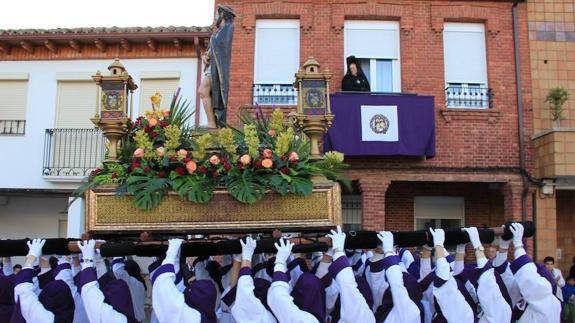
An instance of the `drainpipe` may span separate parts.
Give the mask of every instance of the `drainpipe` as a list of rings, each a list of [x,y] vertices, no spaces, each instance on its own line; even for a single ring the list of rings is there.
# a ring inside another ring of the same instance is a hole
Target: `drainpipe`
[[[520,168],[523,184],[523,190],[521,196],[521,217],[522,221],[526,221],[527,217],[527,199],[529,187],[529,183],[525,168],[525,145],[524,138],[525,140],[523,114],[523,104],[521,76],[521,70],[519,46],[519,38],[517,6],[521,0],[514,0],[512,8],[513,31],[514,39],[515,72],[516,82],[517,109],[518,119],[519,141],[519,152]]]

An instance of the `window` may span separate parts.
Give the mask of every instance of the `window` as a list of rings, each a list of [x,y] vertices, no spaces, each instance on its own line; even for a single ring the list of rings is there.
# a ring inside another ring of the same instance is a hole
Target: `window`
[[[94,128],[94,124],[89,120],[96,114],[97,98],[97,85],[92,81],[58,81],[58,89],[56,123],[56,128]]]
[[[27,93],[27,80],[6,80],[0,79],[0,106],[0,135],[21,135],[25,133],[25,128]]]
[[[179,75],[178,77],[166,78],[142,78],[141,82],[140,97],[139,114],[143,115],[145,111],[152,110],[152,107],[150,97],[156,93],[156,92],[160,92],[162,96],[161,109],[168,109],[174,94],[179,86],[180,82]]]
[[[342,202],[342,226],[345,231],[354,231],[361,230],[362,226],[362,195],[341,194]]]
[[[352,55],[359,59],[361,67],[370,83],[371,91],[378,92],[401,92],[400,49],[399,26],[399,22],[389,21],[346,21],[344,27],[344,48],[345,58]]]
[[[293,86],[295,79],[295,74],[298,70],[299,66],[299,47],[300,42],[299,37],[299,20],[290,20],[280,19],[276,20],[264,19],[258,19],[256,23],[254,70],[253,104],[262,104],[295,105],[297,102],[297,94]]]
[[[418,196],[414,198],[415,222],[415,230],[426,230],[431,227],[446,229],[463,227],[465,216],[464,197],[425,196]]]
[[[490,104],[490,98],[491,94],[488,87],[487,77],[485,37],[484,24],[456,23],[445,23],[443,35],[444,47],[444,57],[446,92],[446,105],[450,108],[488,108]]]

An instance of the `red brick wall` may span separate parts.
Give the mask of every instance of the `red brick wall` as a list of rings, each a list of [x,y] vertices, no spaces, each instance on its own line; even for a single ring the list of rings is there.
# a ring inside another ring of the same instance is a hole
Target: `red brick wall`
[[[301,27],[300,40],[300,55],[301,65],[310,56],[314,56],[324,68],[329,67],[334,73],[332,89],[338,91],[343,74],[344,44],[343,26],[345,19],[400,20],[402,91],[435,96],[436,106],[436,130],[437,154],[435,158],[427,161],[415,160],[405,161],[404,165],[459,167],[518,167],[518,131],[511,7],[511,2],[481,1],[405,1],[390,3],[386,1],[357,1],[350,3],[332,0],[251,1],[227,0],[216,0],[216,4],[225,2],[233,7],[238,14],[234,36],[228,120],[233,123],[238,121],[235,115],[239,107],[251,103],[251,88],[253,81],[255,24],[257,18],[299,18]],[[487,59],[489,85],[494,91],[494,109],[490,111],[480,111],[442,112],[444,105],[444,73],[442,27],[444,21],[484,22],[486,26]],[[526,143],[528,148],[532,125],[530,72],[525,3],[519,5],[520,31],[520,41],[525,111]],[[527,149],[528,167],[531,167],[531,151]]]
[[[499,191],[489,190],[488,184],[450,183],[438,183],[392,182],[386,193],[385,214],[385,226],[386,230],[408,231],[414,230],[414,196],[455,196],[464,197],[465,203],[465,225],[481,227],[486,226],[490,227],[500,225],[504,223],[503,214],[501,209],[503,201]]]

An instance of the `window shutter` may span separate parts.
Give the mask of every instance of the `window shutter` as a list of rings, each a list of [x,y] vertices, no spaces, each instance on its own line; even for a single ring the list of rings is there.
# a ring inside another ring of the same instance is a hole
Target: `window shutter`
[[[25,120],[26,118],[27,80],[0,80],[0,120]]]
[[[299,66],[299,20],[256,20],[256,26],[255,49],[254,84],[292,84],[295,80],[295,74],[298,70]]]
[[[459,219],[463,220],[465,215],[464,198],[460,197],[432,196],[415,196],[415,219]]]
[[[96,127],[90,120],[96,113],[97,97],[97,85],[91,81],[62,81],[58,83],[58,97],[56,121],[56,128],[81,128],[85,129]]]
[[[487,76],[484,24],[452,23],[445,23],[443,33],[444,49],[445,83],[462,83],[467,84],[471,83],[487,85]]]
[[[399,22],[391,21],[346,21],[344,25],[344,44],[346,57],[351,55],[362,58],[399,59]]]
[[[157,92],[160,92],[162,96],[161,109],[168,109],[174,94],[179,86],[179,78],[171,78],[167,79],[141,79],[140,98],[140,107],[139,112],[141,116],[146,111],[152,110],[152,106],[150,98],[153,95]]]

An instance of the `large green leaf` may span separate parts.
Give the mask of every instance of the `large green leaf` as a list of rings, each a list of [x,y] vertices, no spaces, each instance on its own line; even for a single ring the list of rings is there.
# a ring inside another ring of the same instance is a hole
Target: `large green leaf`
[[[228,191],[234,198],[243,203],[249,204],[253,204],[263,198],[265,191],[265,187],[258,183],[251,177],[243,176],[230,179],[226,184]]]
[[[271,175],[263,177],[261,177],[260,183],[264,184],[265,186],[269,186],[272,190],[282,195],[283,196],[288,194],[290,189],[290,188],[289,184],[287,180],[285,180],[283,176],[278,174],[271,174]]]
[[[179,177],[172,180],[172,185],[173,189],[177,192],[182,199],[187,200],[194,203],[207,203],[212,199],[213,195],[214,186],[210,184],[193,179],[189,177]]]
[[[161,202],[169,187],[169,180],[165,178],[142,176],[132,176],[127,179],[127,190],[134,195],[135,203],[138,208],[144,210],[149,210],[158,206]]]
[[[306,178],[298,177],[292,177],[292,180],[290,186],[290,191],[294,193],[300,194],[304,196],[308,196],[312,193],[313,187],[313,185],[312,181]]]

